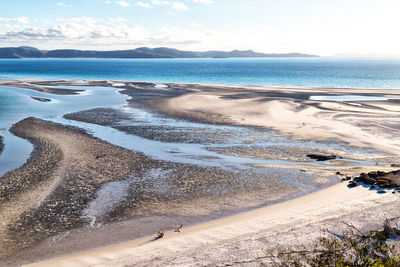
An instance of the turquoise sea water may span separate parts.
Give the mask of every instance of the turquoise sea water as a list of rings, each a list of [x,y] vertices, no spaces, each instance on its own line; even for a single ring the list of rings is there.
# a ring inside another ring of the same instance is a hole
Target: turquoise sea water
[[[270,85],[281,85],[327,87],[367,87],[400,88],[400,58],[354,58],[323,57],[319,58],[260,58],[220,59],[11,59],[0,60],[0,79],[33,77],[49,79],[56,78],[89,79],[118,79],[144,81],[180,82],[201,83]]]

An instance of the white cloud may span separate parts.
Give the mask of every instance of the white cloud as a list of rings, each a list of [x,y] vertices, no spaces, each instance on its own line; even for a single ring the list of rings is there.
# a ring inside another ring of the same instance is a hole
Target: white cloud
[[[107,4],[111,4],[113,3],[109,0],[106,0],[105,3]]]
[[[68,5],[66,3],[62,2],[58,2],[56,3],[58,6],[65,7]]]
[[[102,20],[89,17],[74,17],[76,18],[60,19],[51,24],[36,24],[43,26],[35,27],[28,27],[24,24],[3,23],[0,29],[0,42],[4,45],[16,46],[21,45],[30,45],[45,49],[64,48],[99,49],[104,50],[125,49],[143,46],[155,47],[164,46],[187,50],[208,50],[215,49],[222,50],[245,49],[252,48],[261,51],[269,51],[274,47],[277,51],[289,49],[286,44],[282,45],[282,41],[288,44],[294,40],[284,38],[276,33],[265,28],[248,30],[243,33],[243,29],[216,27],[211,29],[207,27],[201,27],[196,22],[184,27],[176,27],[170,26],[151,31],[140,25],[131,25],[127,19],[116,17]],[[280,40],[280,44],[274,44],[270,41],[276,39]]]
[[[148,3],[142,2],[140,1],[136,3],[138,4],[136,5],[147,8],[151,8],[151,5]]]
[[[69,44],[67,43],[78,45],[82,44],[87,45],[132,43],[143,42],[150,38],[150,34],[146,29],[139,25],[128,26],[124,23],[124,19],[118,18],[114,18],[104,23],[97,23],[95,19],[88,17],[78,18],[60,19],[61,24],[51,25],[47,27],[38,28],[32,27],[25,28],[18,30],[0,30],[0,40],[11,42],[19,42],[23,43],[30,42],[37,44],[41,42],[48,43],[54,43],[60,46],[60,40],[64,44]]]
[[[28,19],[30,18],[24,17],[19,17],[15,18],[0,18],[0,22],[9,23],[15,23],[28,24],[30,20]]]
[[[131,4],[128,2],[121,0],[123,1],[117,1],[116,3],[122,7],[129,7]]]
[[[173,2],[171,5],[171,7],[177,10],[187,10],[189,9],[188,6],[181,2]]]
[[[287,46],[278,45],[271,47],[271,40],[278,39],[282,41],[282,36],[277,36],[276,32],[272,32],[265,28],[257,30],[247,30],[243,33],[243,29],[231,28],[233,29],[217,27],[211,29],[208,27],[202,27],[197,23],[193,22],[185,27],[178,27],[168,26],[150,31],[143,26],[132,24],[124,18],[116,17],[105,19],[95,19],[91,17],[74,17],[76,18],[59,19],[51,24],[39,23],[34,25],[43,25],[35,27],[28,27],[24,24],[7,23],[3,17],[0,21],[3,21],[0,28],[0,42],[4,45],[16,46],[23,45],[30,45],[45,49],[64,48],[99,49],[104,50],[125,49],[143,46],[155,47],[164,46],[187,50],[204,50],[217,49],[222,50],[245,49],[252,48],[261,51],[268,51],[272,48],[287,50]],[[284,41],[289,44],[291,40],[284,39]]]

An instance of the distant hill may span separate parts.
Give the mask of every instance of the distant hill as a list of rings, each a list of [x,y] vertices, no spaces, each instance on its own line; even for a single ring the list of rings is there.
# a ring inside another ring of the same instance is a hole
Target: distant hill
[[[228,52],[220,51],[208,51],[204,52],[186,51],[163,47],[157,48],[150,48],[144,47],[128,50],[103,51],[87,50],[64,49],[50,50],[40,50],[33,47],[22,46],[20,47],[10,47],[0,48],[0,58],[6,59],[27,58],[127,58],[125,59],[134,58],[215,58],[260,57],[316,57],[315,55],[311,55],[298,53],[278,54],[268,54],[255,52],[251,50],[239,51],[241,50],[236,50]]]

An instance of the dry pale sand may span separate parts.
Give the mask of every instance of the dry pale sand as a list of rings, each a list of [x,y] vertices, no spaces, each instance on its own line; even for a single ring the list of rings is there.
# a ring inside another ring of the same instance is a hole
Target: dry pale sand
[[[240,262],[246,262],[257,267],[261,260],[254,260],[266,255],[268,249],[275,248],[281,245],[290,245],[303,244],[311,241],[321,234],[322,228],[328,228],[333,232],[342,230],[345,221],[361,227],[373,227],[379,225],[386,217],[399,216],[400,211],[393,209],[393,203],[398,203],[399,194],[376,194],[360,186],[349,190],[344,183],[296,199],[210,222],[187,228],[183,228],[181,233],[168,232],[163,239],[153,241],[151,237],[141,239],[125,243],[36,264],[31,266],[222,266]]]

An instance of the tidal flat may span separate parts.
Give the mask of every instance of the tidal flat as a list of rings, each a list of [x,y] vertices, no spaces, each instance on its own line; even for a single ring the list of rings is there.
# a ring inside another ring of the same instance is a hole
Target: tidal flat
[[[44,102],[32,100],[36,108],[31,117],[17,116],[9,129],[14,135],[33,144],[33,151],[26,150],[29,160],[16,168],[8,170],[0,180],[0,212],[3,219],[0,225],[2,265],[25,264],[153,235],[160,230],[174,230],[177,225],[189,226],[293,199],[338,183],[346,176],[355,176],[362,172],[393,169],[390,165],[399,163],[399,144],[392,138],[397,135],[399,96],[396,90],[386,90],[385,99],[351,99],[352,102],[315,100],[312,95],[342,95],[347,89],[257,87],[118,81],[59,81],[16,80],[2,83],[6,88],[16,88],[28,98],[34,97],[52,100]],[[329,160],[318,162],[308,157],[309,153],[336,157]],[[377,89],[358,89],[357,94],[367,96],[379,94]]]

